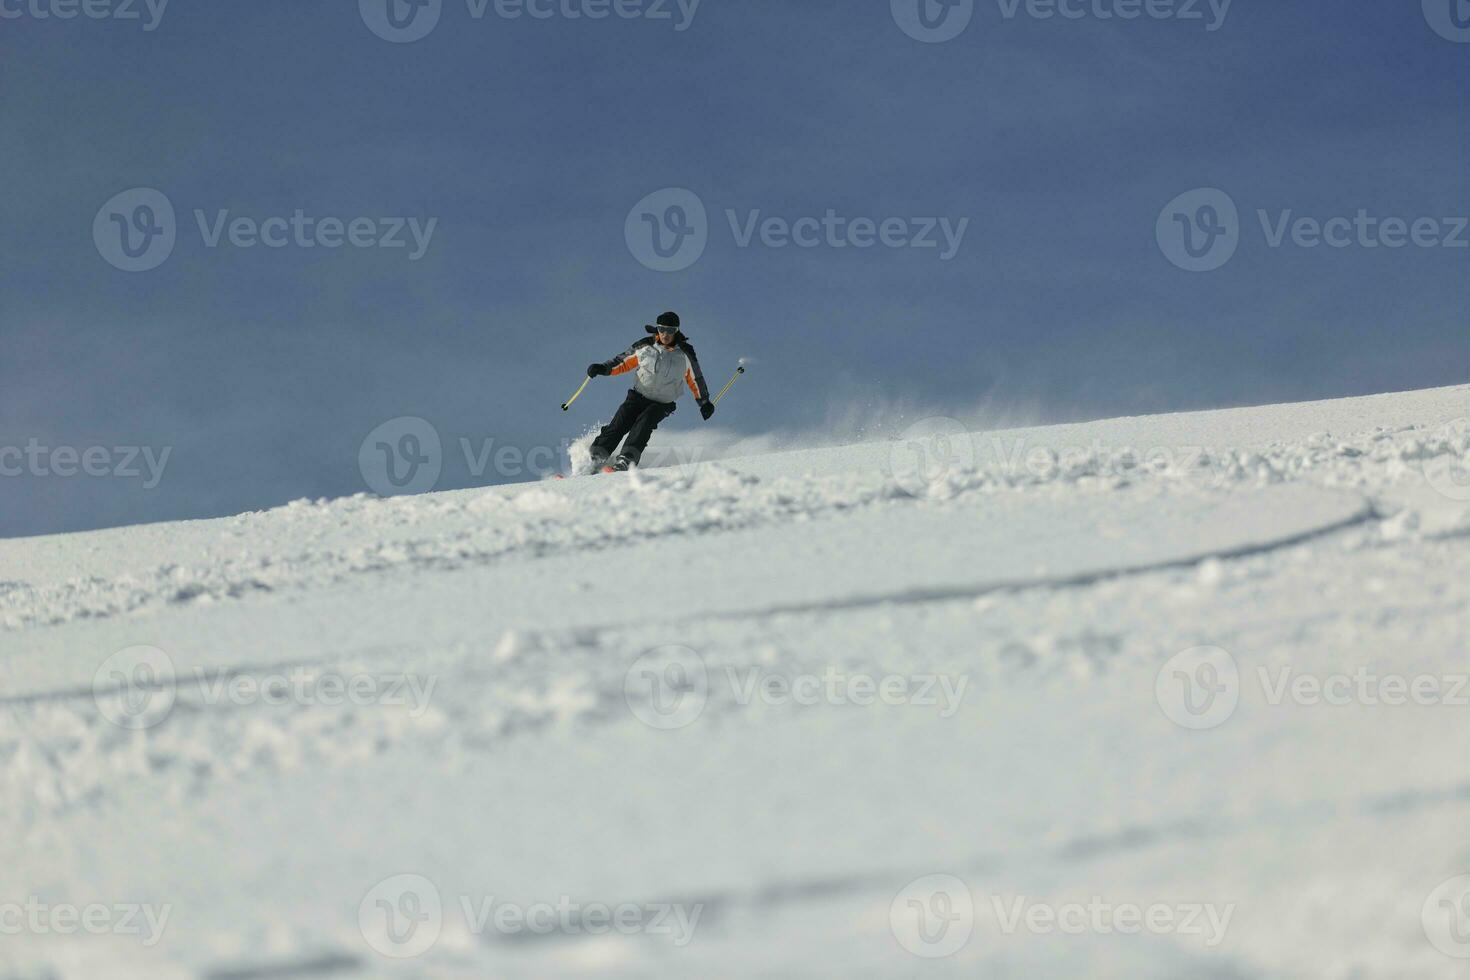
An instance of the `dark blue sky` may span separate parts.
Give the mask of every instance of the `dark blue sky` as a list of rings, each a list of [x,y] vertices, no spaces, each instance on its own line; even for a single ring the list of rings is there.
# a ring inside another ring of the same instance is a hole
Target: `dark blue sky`
[[[715,385],[746,355],[757,363],[711,424],[740,433],[824,433],[838,420],[865,419],[878,434],[922,414],[1041,421],[1337,396],[1464,382],[1470,372],[1470,249],[1454,218],[1470,214],[1470,1],[1232,2],[1223,20],[1207,0],[1068,0],[1078,18],[1035,16],[1055,6],[978,0],[963,33],[921,44],[912,0],[701,0],[588,0],[534,0],[545,18],[474,15],[479,0],[444,0],[433,29],[411,44],[386,41],[388,0],[169,2],[158,19],[136,0],[138,20],[46,17],[69,0],[0,0],[0,259],[0,536],[214,515],[366,490],[357,451],[371,429],[399,415],[429,419],[446,443],[440,489],[504,481],[468,471],[456,440],[529,448],[558,443],[609,415],[626,386],[603,380],[566,415],[557,410],[591,361],[617,353],[662,309],[678,309]],[[303,246],[286,230],[282,247],[209,245],[194,212],[207,220],[361,218],[359,240],[378,242],[398,219],[437,220],[420,259],[405,226],[405,248]],[[680,272],[646,268],[624,234],[643,198],[669,187],[691,190],[707,212],[705,252]],[[1196,188],[1219,188],[1238,209],[1233,256],[1213,271],[1187,272],[1169,260],[1155,228],[1207,229],[1198,195],[1159,221],[1167,203]],[[159,190],[175,211],[173,251],[151,271],[122,272],[101,255],[138,214],[134,187]],[[770,217],[868,219],[870,246],[770,247],[759,232],[742,248],[736,226]],[[114,472],[127,445],[171,450],[161,479],[57,474],[56,447],[106,447],[93,469]],[[1267,221],[1369,217],[1338,247],[1269,241]],[[888,247],[873,240],[887,218],[890,242],[907,241],[935,218],[968,222],[958,248]],[[1376,239],[1387,219],[1437,219],[1400,248]],[[952,32],[967,10],[924,0],[939,35]],[[665,429],[701,431],[688,402]]]

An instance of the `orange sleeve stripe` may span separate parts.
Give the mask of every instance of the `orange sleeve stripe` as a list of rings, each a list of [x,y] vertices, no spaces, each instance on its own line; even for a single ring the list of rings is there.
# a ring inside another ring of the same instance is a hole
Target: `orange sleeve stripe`
[[[611,371],[611,375],[615,376],[630,372],[639,366],[639,360],[637,356],[632,356],[616,367]]]
[[[692,370],[686,370],[685,380],[689,388],[697,400],[699,397],[699,391],[694,379],[692,372]]]

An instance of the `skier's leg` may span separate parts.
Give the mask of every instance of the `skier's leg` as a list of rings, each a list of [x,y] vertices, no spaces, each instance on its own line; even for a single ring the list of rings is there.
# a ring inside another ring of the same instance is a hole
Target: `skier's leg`
[[[594,469],[599,468],[612,454],[616,449],[618,444],[635,424],[640,414],[648,404],[648,400],[631,389],[624,401],[608,424],[601,429],[598,436],[591,445],[590,450]]]
[[[642,412],[638,415],[629,432],[621,454],[623,458],[636,465],[640,460],[654,431],[660,423],[675,411],[676,403],[662,403],[650,401]]]

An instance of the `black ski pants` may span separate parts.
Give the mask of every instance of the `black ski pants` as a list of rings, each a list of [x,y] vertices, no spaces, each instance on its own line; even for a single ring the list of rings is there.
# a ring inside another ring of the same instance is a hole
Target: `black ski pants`
[[[629,391],[627,396],[609,423],[603,427],[590,448],[595,463],[611,457],[619,442],[627,436],[621,454],[635,464],[639,461],[654,431],[660,423],[675,411],[677,404],[659,402],[646,398],[634,389]]]

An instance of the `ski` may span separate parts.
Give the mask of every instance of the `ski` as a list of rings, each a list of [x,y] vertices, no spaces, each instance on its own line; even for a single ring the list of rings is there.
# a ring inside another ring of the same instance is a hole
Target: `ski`
[[[549,479],[560,481],[588,476],[626,472],[632,467],[631,463],[624,461],[616,461],[592,470],[587,473],[555,473],[550,475]]]

